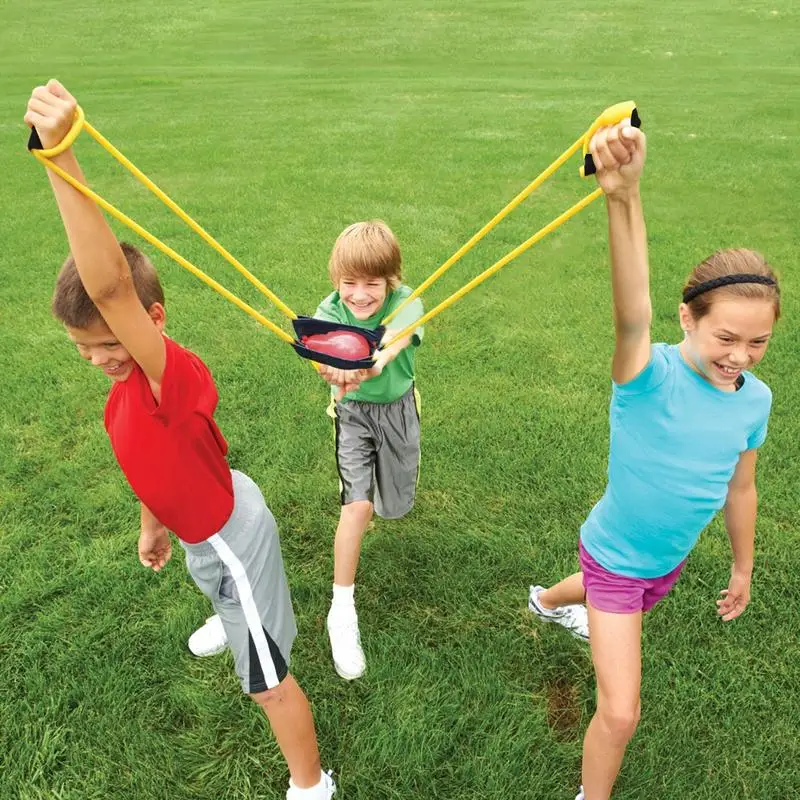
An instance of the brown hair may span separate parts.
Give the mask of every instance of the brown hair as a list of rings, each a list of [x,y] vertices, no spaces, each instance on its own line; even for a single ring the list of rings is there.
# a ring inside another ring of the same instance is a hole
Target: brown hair
[[[55,317],[67,326],[75,328],[86,328],[103,317],[86,292],[77,270],[74,258],[70,253],[59,272],[52,302],[52,311]],[[120,241],[120,246],[130,269],[135,289],[144,307],[148,309],[155,303],[165,304],[164,293],[155,269],[149,259],[136,246]]]
[[[351,224],[339,235],[333,247],[329,262],[329,274],[334,286],[338,286],[340,280],[345,277],[371,277],[387,279],[390,288],[395,289],[402,282],[400,249],[396,238],[390,228],[382,220],[372,220]]]
[[[739,248],[719,250],[696,266],[688,278],[683,290],[684,294],[701,284],[730,276],[745,274],[759,276],[773,280],[772,284],[745,282],[719,286],[702,292],[687,303],[694,319],[698,320],[709,313],[713,301],[719,297],[738,297],[769,300],[773,302],[776,322],[780,316],[780,293],[777,276],[761,254],[749,249]]]

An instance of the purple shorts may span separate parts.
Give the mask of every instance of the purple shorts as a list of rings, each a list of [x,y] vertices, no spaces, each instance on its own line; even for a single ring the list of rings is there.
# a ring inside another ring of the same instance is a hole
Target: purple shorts
[[[667,595],[677,580],[686,560],[682,561],[676,568],[666,575],[654,578],[635,578],[615,574],[602,567],[587,551],[581,542],[579,546],[579,559],[588,603],[594,608],[608,613],[627,614],[649,611],[653,606]]]

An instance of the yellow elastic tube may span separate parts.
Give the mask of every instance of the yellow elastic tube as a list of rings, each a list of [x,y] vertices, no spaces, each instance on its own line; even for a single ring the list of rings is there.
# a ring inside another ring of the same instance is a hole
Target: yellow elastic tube
[[[449,307],[459,299],[472,291],[514,259],[525,252],[536,243],[568,220],[603,194],[602,189],[598,188],[556,218],[523,243],[507,254],[493,265],[420,318],[395,335],[392,339],[382,346],[384,350],[410,334],[419,326],[423,325]]]
[[[297,318],[295,312],[290,308],[257,278],[211,235],[206,231],[151,180],[104,137],[87,121],[85,127],[86,132],[93,138],[123,166],[207,243],[267,297],[284,315],[293,320]]]
[[[41,156],[41,151],[33,150],[33,155],[44,165],[88,198],[92,200],[101,208],[175,261],[221,295],[278,336],[291,345],[295,339],[202,271],[126,215],[51,161]]]
[[[451,256],[390,313],[383,319],[382,324],[387,325],[408,305],[418,297],[466,254],[490,231],[512,211],[518,207],[527,197],[583,147],[583,158],[585,163],[592,137],[599,128],[619,123],[635,112],[636,104],[632,101],[619,103],[605,110],[595,121],[586,133],[582,136],[537,177],[533,181]],[[580,169],[580,177],[586,177],[583,165]]]
[[[512,211],[518,207],[527,197],[574,155],[581,146],[582,139],[580,138],[538,176],[533,181],[451,256],[408,297],[388,315],[382,321],[382,325],[387,325],[409,304],[420,295],[469,251],[490,231]]]

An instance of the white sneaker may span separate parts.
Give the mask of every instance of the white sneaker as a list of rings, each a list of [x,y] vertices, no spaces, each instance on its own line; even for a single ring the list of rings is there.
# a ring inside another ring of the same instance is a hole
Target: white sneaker
[[[333,604],[327,618],[327,626],[335,669],[339,676],[347,680],[353,680],[360,677],[364,673],[366,666],[364,653],[361,646],[357,615],[354,604]]]
[[[581,604],[566,605],[555,609],[548,609],[541,605],[538,598],[539,594],[546,590],[541,586],[530,586],[528,607],[531,612],[546,621],[554,622],[566,628],[575,637],[583,641],[589,641],[588,614],[585,605]]]
[[[330,800],[335,793],[337,788],[330,771],[322,773],[320,782],[314,787],[303,789],[296,787],[290,779],[290,784],[286,794],[286,800]]]
[[[585,796],[584,793],[583,788],[581,785],[579,793],[576,797],[575,800],[585,800]]]
[[[226,648],[228,642],[226,634],[220,618],[217,614],[206,620],[205,624],[193,633],[188,640],[188,647],[191,653],[199,658],[218,654]]]

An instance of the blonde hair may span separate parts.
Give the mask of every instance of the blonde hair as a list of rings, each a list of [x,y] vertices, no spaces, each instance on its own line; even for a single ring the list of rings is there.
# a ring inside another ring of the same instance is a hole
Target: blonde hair
[[[102,316],[88,295],[80,278],[73,255],[69,254],[58,274],[52,302],[52,312],[56,318],[69,327],[85,329],[94,323],[102,320]],[[148,309],[157,302],[163,305],[165,301],[162,287],[156,271],[149,259],[137,247],[121,241],[120,246],[131,271],[134,286],[138,296],[144,307]]]
[[[329,273],[332,283],[337,287],[342,278],[364,277],[385,278],[391,290],[397,288],[402,281],[400,248],[396,238],[387,224],[379,219],[351,224],[336,239],[329,259]]]
[[[750,249],[738,248],[717,251],[695,267],[688,278],[683,290],[684,294],[709,282],[719,281],[720,285],[703,291],[687,303],[693,318],[697,320],[708,314],[715,299],[722,297],[738,297],[769,300],[773,303],[776,322],[780,316],[780,293],[777,276],[761,254]],[[745,282],[726,284],[724,279],[738,275],[747,275],[758,276],[772,283]]]

